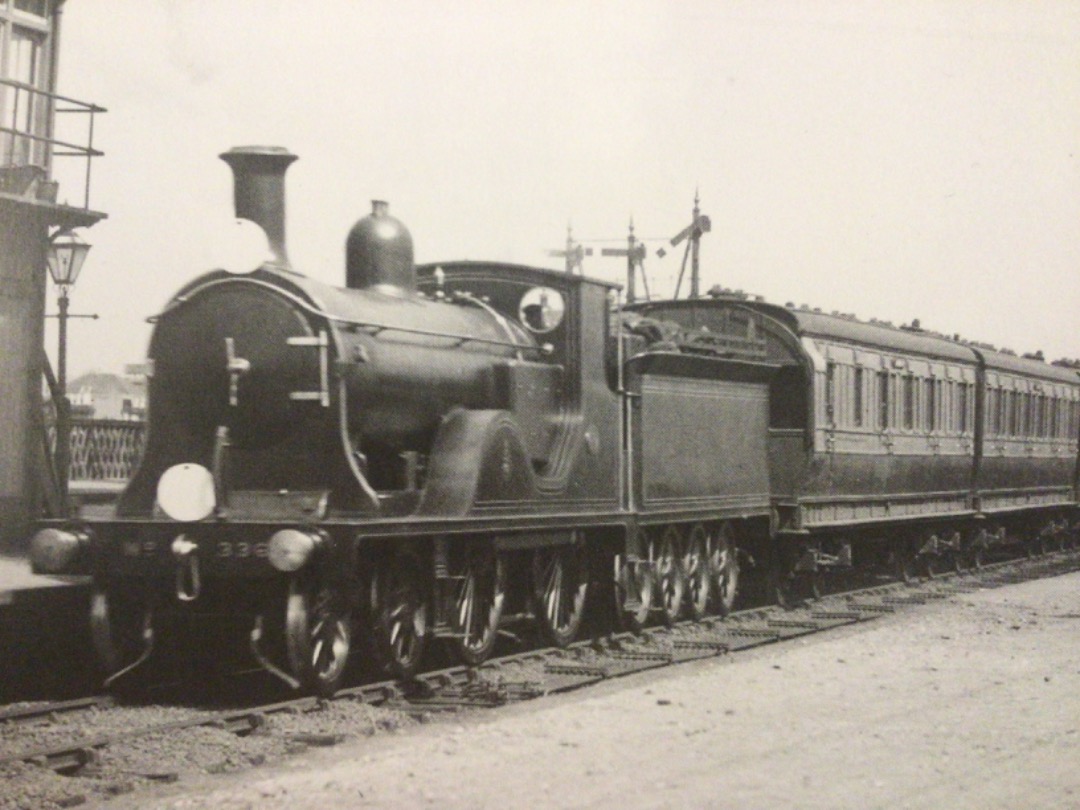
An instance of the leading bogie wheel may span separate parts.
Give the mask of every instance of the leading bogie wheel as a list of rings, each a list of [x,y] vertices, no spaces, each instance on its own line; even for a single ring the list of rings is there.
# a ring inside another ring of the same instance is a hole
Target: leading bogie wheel
[[[372,643],[374,655],[383,670],[396,677],[410,679],[417,673],[426,646],[429,608],[428,593],[419,556],[411,550],[401,549],[376,561],[371,578],[369,592],[369,607],[372,625]]]
[[[476,666],[484,662],[492,653],[497,637],[505,600],[506,566],[503,555],[497,552],[489,541],[472,541],[457,553],[457,563],[451,572],[456,582],[450,607],[450,621],[453,632],[451,645],[456,656],[466,665]]]
[[[708,535],[703,525],[697,524],[692,529],[687,539],[683,562],[685,574],[687,602],[691,616],[695,619],[700,619],[708,613],[712,596],[714,572]]]
[[[711,601],[714,611],[721,616],[728,616],[733,608],[737,594],[740,570],[737,550],[729,524],[723,524],[714,532],[710,533],[708,546],[709,566],[712,580]]]
[[[541,632],[546,640],[558,647],[564,647],[576,637],[583,618],[588,585],[588,563],[586,549],[580,540],[569,544],[537,548],[532,555],[531,575],[534,610]]]
[[[344,594],[338,589],[316,581],[311,577],[301,574],[291,577],[287,599],[285,630],[286,649],[293,675],[300,681],[301,688],[322,697],[332,696],[338,689],[344,676],[351,646],[351,618]]]
[[[672,625],[680,618],[685,590],[685,574],[682,568],[682,563],[678,530],[673,526],[668,526],[658,541],[652,541],[652,557],[656,566],[660,616],[665,625]]]

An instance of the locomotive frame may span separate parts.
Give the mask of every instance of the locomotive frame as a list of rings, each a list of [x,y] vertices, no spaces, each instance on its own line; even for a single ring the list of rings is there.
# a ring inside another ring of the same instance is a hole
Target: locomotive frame
[[[260,225],[273,256],[253,270],[209,272],[183,288],[157,318],[151,345],[150,424],[145,455],[112,516],[46,522],[31,544],[39,571],[90,571],[94,584],[91,621],[95,646],[111,684],[146,662],[172,618],[204,617],[241,626],[259,663],[294,687],[329,695],[340,685],[352,648],[362,647],[383,671],[406,678],[418,671],[430,639],[443,639],[465,664],[482,663],[509,622],[530,619],[548,642],[564,646],[580,631],[588,606],[610,605],[628,627],[731,611],[747,564],[768,572],[769,586],[783,602],[820,590],[824,572],[877,562],[906,577],[942,565],[976,564],[987,547],[1017,537],[1037,544],[1063,541],[1075,529],[1080,383],[1075,372],[926,333],[767,304],[721,291],[704,298],[619,307],[614,284],[505,262],[455,262],[413,266],[411,236],[381,202],[353,227],[346,242],[346,288],[338,288],[298,275],[287,258],[284,234],[284,173],[295,157],[280,148],[234,148],[222,156],[234,168],[237,215]]]

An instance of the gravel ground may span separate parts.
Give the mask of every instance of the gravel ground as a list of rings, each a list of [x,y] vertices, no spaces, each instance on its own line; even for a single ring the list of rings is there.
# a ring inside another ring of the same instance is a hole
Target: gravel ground
[[[48,810],[65,807],[94,806],[116,796],[143,791],[156,784],[188,781],[200,776],[238,772],[280,761],[315,746],[330,744],[401,727],[414,722],[401,714],[349,701],[327,704],[316,713],[268,715],[265,724],[248,736],[240,737],[228,731],[208,727],[166,731],[112,745],[100,752],[98,760],[74,777],[59,776],[46,768],[23,764],[0,766],[0,810]],[[132,729],[148,727],[190,718],[200,712],[176,707],[152,706],[99,709],[9,726],[0,725],[0,755],[34,751]]]
[[[110,810],[230,808],[441,807],[664,808],[668,807],[809,808],[1062,808],[1080,805],[1080,573],[1055,579],[970,594],[869,623],[744,654],[631,677],[589,691],[428,724],[275,761],[272,765],[229,775],[197,777],[106,802]]]

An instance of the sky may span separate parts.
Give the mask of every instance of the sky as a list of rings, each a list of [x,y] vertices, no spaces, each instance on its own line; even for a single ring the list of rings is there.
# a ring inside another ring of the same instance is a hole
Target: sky
[[[723,0],[487,0],[366,2],[355,0],[69,0],[65,5],[59,92],[109,108],[95,123],[94,144],[107,154],[93,162],[90,207],[109,216],[82,235],[94,245],[72,294],[71,312],[100,315],[69,324],[69,377],[94,369],[118,372],[145,357],[151,317],[183,283],[214,266],[232,210],[232,175],[217,155],[238,144],[283,145],[300,157],[286,175],[288,252],[296,270],[326,282],[344,284],[344,242],[350,226],[382,198],[413,233],[417,262],[486,258],[560,268],[547,251],[565,244],[567,226],[591,248],[623,246],[630,220],[650,248],[646,268],[653,293],[670,294],[683,256],[678,248],[660,260],[654,251],[689,223],[696,192],[713,228],[701,241],[702,290],[719,284],[787,302],[905,323],[917,317],[926,328],[1049,357],[1080,357],[1080,159],[1080,1],[940,0],[876,2]],[[82,200],[81,163],[57,160],[61,199]],[[624,279],[624,261],[596,256],[585,260],[586,275]]]

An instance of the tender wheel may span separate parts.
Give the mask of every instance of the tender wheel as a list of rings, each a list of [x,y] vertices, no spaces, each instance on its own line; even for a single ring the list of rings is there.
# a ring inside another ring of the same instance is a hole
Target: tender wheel
[[[721,616],[726,616],[731,613],[737,594],[740,571],[736,547],[728,524],[724,524],[709,537],[708,551],[709,567],[712,579],[711,604],[714,611]]]
[[[425,570],[417,555],[411,551],[401,550],[376,562],[370,584],[369,603],[372,624],[373,648],[375,657],[384,670],[394,676],[409,679],[417,673],[426,644],[429,607],[421,571]]]
[[[351,621],[344,597],[337,589],[312,581],[303,576],[294,576],[290,582],[287,600],[285,631],[286,650],[293,674],[301,683],[303,689],[328,698],[338,689],[344,675],[351,645]]]
[[[942,563],[940,556],[933,554],[922,554],[916,560],[916,567],[920,577],[930,580],[938,576],[941,572]]]
[[[668,627],[677,621],[682,611],[682,606],[685,590],[685,575],[682,568],[679,552],[679,536],[676,527],[668,527],[658,542],[654,542],[652,557],[656,564],[659,604],[662,620]]]
[[[538,624],[543,635],[550,643],[558,647],[564,647],[576,637],[583,618],[588,585],[588,566],[586,549],[583,543],[579,541],[567,545],[539,548],[534,551],[532,559],[532,590]]]
[[[107,676],[111,676],[133,665],[145,653],[152,641],[151,613],[134,595],[124,595],[108,589],[95,588],[91,600],[90,622],[93,645],[98,658]]]
[[[712,557],[715,552],[715,543],[711,544],[705,529],[700,523],[693,527],[688,538],[682,562],[685,575],[688,607],[693,618],[698,620],[708,614],[712,596],[714,574]],[[710,545],[714,547],[710,555]]]
[[[626,629],[637,633],[647,624],[655,590],[655,576],[648,566],[640,562],[634,563],[625,560],[617,571],[615,587],[616,611],[620,624]]]
[[[462,550],[455,575],[456,583],[450,614],[451,625],[455,636],[452,646],[457,657],[466,665],[477,666],[490,656],[496,641],[505,599],[506,569],[503,555],[497,553],[489,542],[471,542]]]

